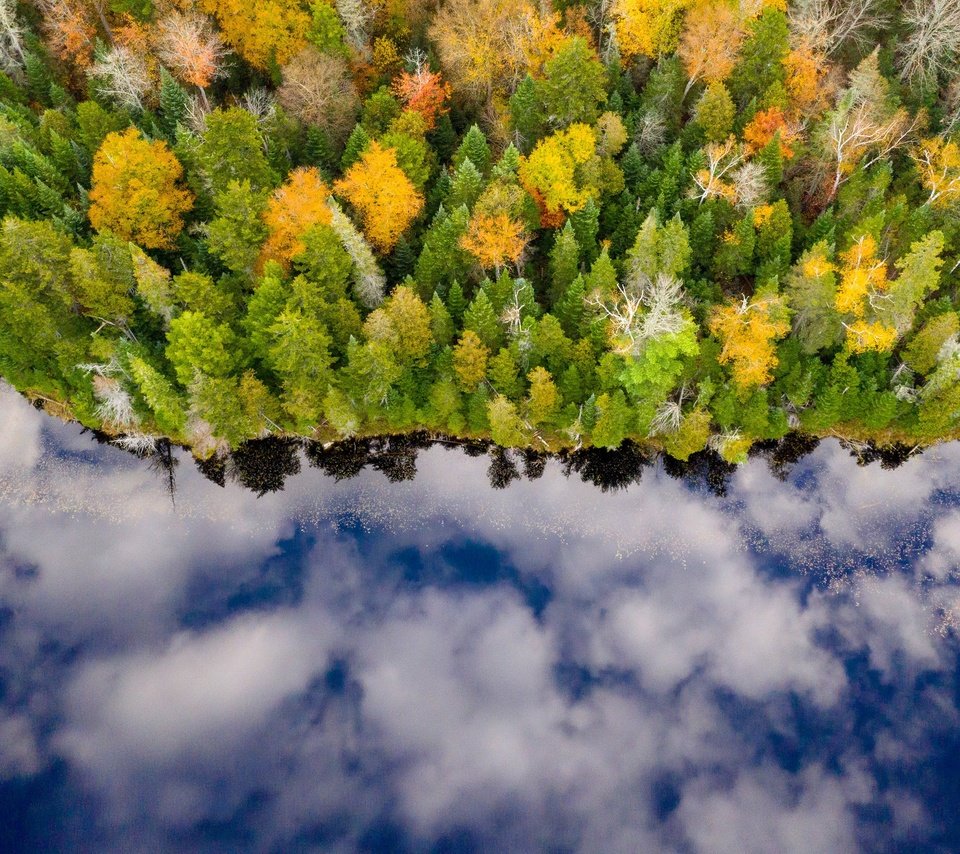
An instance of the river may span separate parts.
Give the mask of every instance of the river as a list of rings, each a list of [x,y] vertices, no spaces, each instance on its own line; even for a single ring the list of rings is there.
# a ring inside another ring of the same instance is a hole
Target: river
[[[737,470],[704,460],[686,468],[630,452],[547,459],[398,440],[327,449],[261,442],[226,463],[201,466],[175,448],[142,459],[33,408],[7,388],[0,388],[0,851],[393,852],[549,851],[813,852],[960,851],[960,443],[868,463],[835,440],[766,449]]]

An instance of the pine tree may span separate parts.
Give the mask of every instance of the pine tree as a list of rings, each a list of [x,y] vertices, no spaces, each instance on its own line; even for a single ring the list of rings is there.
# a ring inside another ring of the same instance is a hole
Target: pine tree
[[[307,128],[306,140],[304,152],[308,163],[319,167],[327,180],[330,180],[334,173],[337,163],[336,155],[328,133],[322,127],[312,125]]]
[[[463,206],[471,209],[483,190],[483,176],[470,158],[466,157],[461,161],[454,174],[446,203],[453,209]]]
[[[458,170],[465,159],[469,159],[482,175],[488,175],[491,165],[491,152],[485,136],[475,123],[464,136],[452,160],[454,169]]]
[[[165,68],[161,67],[160,77],[161,81],[159,100],[160,121],[163,132],[171,143],[175,142],[177,125],[185,123],[189,107],[189,97],[186,92]]]
[[[581,326],[584,316],[584,302],[586,294],[586,284],[583,275],[578,275],[576,279],[572,282],[554,307],[553,312],[561,324],[566,335],[573,339],[579,338],[581,333]]]
[[[429,306],[431,331],[434,339],[442,346],[448,346],[452,341],[455,329],[451,315],[439,294],[435,290]]]
[[[540,135],[543,124],[543,117],[541,112],[536,83],[528,73],[517,87],[509,101],[510,113],[510,127],[517,145],[523,153],[529,153]]]
[[[346,171],[359,160],[361,155],[369,144],[371,140],[365,129],[361,124],[357,124],[354,128],[347,140],[340,162],[341,170]]]
[[[485,291],[480,289],[465,311],[463,319],[463,329],[474,331],[485,345],[492,351],[498,350],[503,341],[503,332],[490,301]]]
[[[446,302],[447,306],[454,321],[458,324],[461,322],[467,307],[467,301],[465,297],[461,286],[458,280],[454,279],[448,291]]]
[[[597,242],[597,237],[599,229],[599,207],[591,196],[582,209],[572,213],[569,217],[581,255],[581,260],[588,264],[592,263],[597,256],[599,250]]]
[[[558,302],[575,279],[579,273],[579,264],[580,250],[572,223],[568,221],[557,235],[550,256],[551,287],[550,291],[552,304]]]
[[[517,180],[521,159],[520,150],[511,142],[504,151],[500,159],[495,165],[491,173],[491,179],[505,179],[513,181]]]

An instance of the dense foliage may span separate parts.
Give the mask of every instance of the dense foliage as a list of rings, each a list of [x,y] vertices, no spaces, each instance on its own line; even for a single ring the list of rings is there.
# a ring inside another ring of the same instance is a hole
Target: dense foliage
[[[960,421],[960,141],[960,0],[553,0],[257,0],[0,0],[0,374],[51,411],[121,435],[134,448],[164,434],[206,456],[256,436],[296,434],[322,439],[426,430],[540,450],[651,441],[681,460],[708,446],[738,462],[755,441],[779,438],[792,429],[914,445],[956,435]]]

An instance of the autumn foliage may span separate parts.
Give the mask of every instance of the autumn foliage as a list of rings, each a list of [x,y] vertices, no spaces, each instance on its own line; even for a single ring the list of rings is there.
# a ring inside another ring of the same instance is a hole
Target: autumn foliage
[[[420,65],[414,72],[404,72],[393,81],[392,90],[408,109],[420,114],[424,118],[426,129],[432,129],[435,125],[436,119],[448,111],[447,103],[452,93],[450,85],[442,80],[440,73],[432,72]]]
[[[362,156],[334,186],[336,192],[350,202],[362,220],[365,234],[373,246],[383,253],[391,251],[400,237],[420,212],[424,203],[423,197],[398,165],[396,152],[390,148],[385,148],[373,141]]]
[[[506,264],[518,261],[527,243],[522,224],[504,213],[490,215],[480,214],[472,218],[468,232],[461,239],[460,244],[475,257],[484,269],[500,268]]]
[[[98,231],[109,231],[124,239],[132,241],[146,248],[170,248],[183,227],[183,215],[192,208],[193,196],[181,183],[183,171],[180,163],[163,141],[148,142],[134,127],[121,133],[111,133],[105,138],[94,159],[89,215],[91,225]]]
[[[330,223],[332,217],[327,201],[331,192],[315,167],[302,167],[291,172],[284,184],[273,193],[263,214],[263,220],[270,233],[262,250],[259,264],[261,268],[266,261],[275,260],[285,266],[305,248],[302,237],[314,225]]]

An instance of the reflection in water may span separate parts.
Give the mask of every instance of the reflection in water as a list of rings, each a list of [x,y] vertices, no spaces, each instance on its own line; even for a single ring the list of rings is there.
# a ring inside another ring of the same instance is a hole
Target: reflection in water
[[[954,851],[960,849],[959,688],[960,445],[886,453],[798,439],[762,447],[738,470],[704,454],[685,466],[649,457],[636,447],[555,458],[394,438],[321,447],[279,442],[252,443],[228,460],[198,464],[173,447],[141,460],[47,417],[0,389],[0,851],[666,851],[744,852]]]

